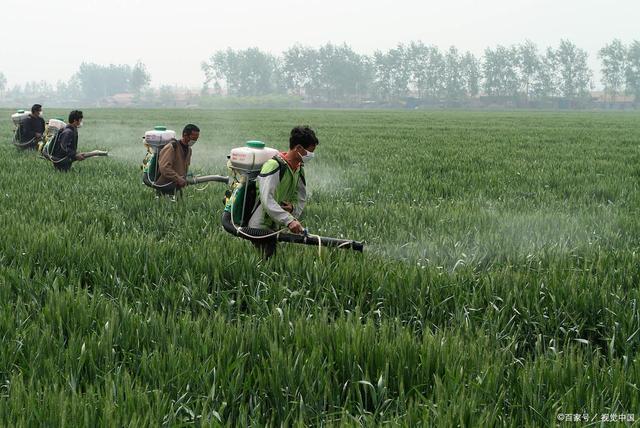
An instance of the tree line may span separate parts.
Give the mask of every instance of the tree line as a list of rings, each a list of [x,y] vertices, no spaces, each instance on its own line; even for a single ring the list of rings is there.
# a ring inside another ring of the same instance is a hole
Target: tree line
[[[515,99],[529,101],[556,98],[576,100],[587,98],[593,88],[593,71],[588,67],[588,53],[568,40],[561,40],[558,46],[541,50],[531,41],[516,45],[487,48],[480,59],[470,52],[461,52],[455,46],[445,50],[417,41],[399,45],[386,51],[378,51],[371,55],[359,54],[346,44],[341,45],[327,44],[318,48],[294,45],[278,56],[253,48],[241,50],[225,49],[216,52],[201,65],[206,77],[203,85],[214,93],[242,97],[252,97],[279,94],[297,95],[313,101],[323,102],[342,101],[359,103],[365,101],[392,102],[412,98],[427,102],[444,102],[455,104],[480,96],[498,99]],[[640,100],[640,41],[635,41],[626,47],[620,40],[614,40],[599,51],[598,56],[602,64],[602,83],[607,94],[612,98],[622,94],[633,95]]]
[[[59,81],[54,85],[44,80],[27,82],[23,85],[15,85],[10,88],[6,88],[7,82],[4,74],[0,72],[0,95],[9,100],[26,100],[36,102],[52,101],[57,102],[76,102],[92,104],[99,100],[121,93],[132,93],[138,95],[142,94],[150,85],[151,77],[143,63],[139,62],[133,66],[122,64],[101,65],[92,63],[82,63],[78,69],[68,81]]]
[[[557,46],[540,49],[530,40],[520,44],[487,48],[480,57],[452,46],[446,50],[418,41],[399,44],[393,48],[368,55],[360,54],[347,45],[326,44],[316,48],[297,44],[276,55],[254,48],[237,50],[229,49],[214,52],[201,66],[205,76],[202,93],[189,96],[188,104],[212,105],[211,100],[225,98],[280,97],[275,99],[286,100],[292,98],[303,100],[306,104],[379,105],[469,105],[472,101],[481,99],[497,103],[533,106],[546,100],[560,100],[569,102],[569,106],[588,100],[594,86],[593,71],[588,67],[588,53],[568,40],[561,40]],[[116,94],[128,93],[134,96],[137,105],[175,106],[175,91],[167,85],[155,90],[150,87],[151,77],[143,63],[132,65],[102,65],[84,62],[70,79],[53,85],[46,81],[30,82],[8,88],[5,76],[0,71],[0,98],[8,102],[38,101],[64,103],[98,104]],[[608,100],[615,102],[622,95],[631,96],[637,106],[640,101],[640,40],[625,44],[619,40],[613,40],[598,51],[597,55],[601,65],[601,82]]]

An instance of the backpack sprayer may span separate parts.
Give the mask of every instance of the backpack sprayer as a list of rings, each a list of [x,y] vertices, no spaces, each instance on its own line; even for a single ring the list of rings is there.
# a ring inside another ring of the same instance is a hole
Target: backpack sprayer
[[[143,177],[144,184],[157,190],[161,190],[174,184],[168,183],[163,185],[156,182],[159,176],[159,164],[158,160],[160,151],[168,144],[173,144],[177,141],[175,131],[169,130],[163,126],[156,126],[153,130],[147,131],[143,137],[144,145],[147,149],[147,154],[142,163]],[[219,182],[229,184],[229,177],[217,175],[207,175],[203,176],[190,176],[184,177],[189,185],[199,184],[209,182]]]
[[[38,145],[38,150],[45,159],[52,160],[52,153],[58,136],[61,131],[66,127],[66,123],[60,118],[53,118],[48,121],[45,131],[44,137],[42,142]]]
[[[275,149],[266,147],[264,143],[259,141],[248,141],[246,147],[232,148],[227,165],[231,172],[233,194],[227,193],[227,206],[229,210],[225,209],[222,218],[222,223],[224,230],[233,235],[252,241],[263,239],[275,239],[280,242],[284,242],[316,246],[343,248],[363,252],[364,243],[352,240],[323,237],[309,233],[307,229],[301,234],[290,233],[287,227],[277,231],[248,227],[248,221],[255,210],[260,201],[256,199],[256,180],[264,163],[271,159],[279,161],[282,176],[286,167],[280,164],[279,152]]]
[[[35,142],[35,138],[32,139],[26,142],[21,142],[22,138],[21,136],[22,130],[22,124],[29,118],[30,112],[22,109],[11,115],[11,118],[14,128],[12,144],[18,148],[25,148],[31,146]]]
[[[43,140],[38,145],[38,150],[43,158],[50,161],[55,164],[64,161],[64,158],[58,159],[54,154],[59,135],[64,130],[67,125],[62,118],[51,118],[47,124]],[[95,150],[93,151],[81,153],[85,159],[87,158],[99,156],[108,156],[108,151]]]

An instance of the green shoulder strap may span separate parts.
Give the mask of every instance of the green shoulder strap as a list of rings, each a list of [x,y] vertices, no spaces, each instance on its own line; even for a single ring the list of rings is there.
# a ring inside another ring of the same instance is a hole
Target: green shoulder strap
[[[288,164],[287,163],[280,155],[277,155],[272,158],[277,161],[280,181],[282,181],[282,179],[288,168]],[[300,170],[300,176],[303,183],[306,187],[306,181],[304,171],[304,169],[301,165]],[[275,169],[274,171],[271,173],[275,173]]]

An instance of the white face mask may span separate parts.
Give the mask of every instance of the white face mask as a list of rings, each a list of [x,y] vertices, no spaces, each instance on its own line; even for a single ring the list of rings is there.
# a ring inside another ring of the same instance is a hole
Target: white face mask
[[[307,163],[313,159],[315,155],[314,152],[306,151],[305,149],[306,153],[305,155],[301,155],[302,161],[302,162],[306,164]]]
[[[44,111],[42,110],[41,109],[38,115],[39,117],[43,117],[43,115]]]
[[[81,128],[83,125],[83,121],[81,120],[77,127],[77,128]]]
[[[189,147],[193,146],[197,141],[198,140],[190,140],[188,143]]]

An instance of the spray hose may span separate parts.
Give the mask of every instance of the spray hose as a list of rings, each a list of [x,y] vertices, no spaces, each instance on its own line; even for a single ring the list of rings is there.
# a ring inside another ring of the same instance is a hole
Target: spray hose
[[[108,156],[108,152],[99,150],[95,150],[90,152],[78,153],[82,155],[84,159],[87,159],[91,157],[97,157]],[[58,158],[57,158],[52,155],[43,155],[45,154],[41,155],[46,159],[50,161],[54,164],[57,164],[69,159],[68,157]]]
[[[323,237],[307,233],[302,235],[290,233],[283,233],[287,228],[274,232],[264,229],[244,227],[239,228],[234,224],[232,213],[224,210],[222,217],[222,225],[225,231],[235,236],[250,240],[270,238],[275,236],[276,240],[280,242],[284,242],[322,247],[332,247],[356,250],[354,251],[362,252],[364,248],[364,243],[352,240]]]
[[[13,137],[12,144],[19,149],[24,149],[34,145],[34,143],[36,143],[38,139],[35,137],[25,142],[21,142],[21,133],[19,125],[15,130],[14,133]]]
[[[32,139],[26,142],[21,142],[17,140],[14,140],[13,143],[14,146],[20,149],[23,149],[34,145],[34,142],[35,144],[37,140],[36,138],[32,138]]]
[[[54,165],[62,162],[67,158],[60,158],[58,159],[51,154],[54,152],[60,132],[61,131],[57,131],[52,137],[49,143],[51,147],[47,147],[46,144],[41,153],[42,158],[49,161]]]
[[[320,257],[322,246],[350,249],[357,251],[362,252],[364,247],[363,243],[357,241],[322,237],[318,235],[311,234],[304,228],[304,235],[290,233],[287,227],[274,231],[257,228],[243,227],[238,227],[235,223],[233,213],[234,204],[231,204],[230,211],[223,211],[222,222],[223,227],[228,233],[252,241],[271,238],[275,237],[276,241],[308,245],[318,246],[318,252]],[[247,193],[245,190],[244,195],[243,207],[246,205]],[[253,170],[255,165],[255,155],[250,170]]]
[[[62,158],[58,158],[53,156],[60,132],[61,131],[57,131],[52,137],[50,141],[50,147],[47,148],[45,153],[44,148],[41,153],[41,157],[49,161],[54,165],[69,160],[68,156]],[[101,157],[108,156],[108,152],[100,150],[94,150],[89,152],[80,153],[85,160],[91,157]]]

